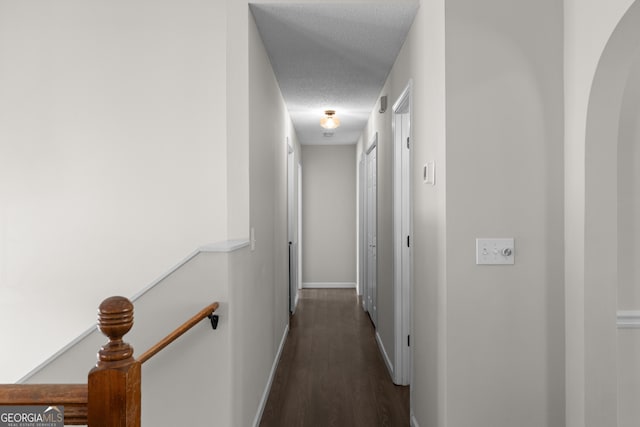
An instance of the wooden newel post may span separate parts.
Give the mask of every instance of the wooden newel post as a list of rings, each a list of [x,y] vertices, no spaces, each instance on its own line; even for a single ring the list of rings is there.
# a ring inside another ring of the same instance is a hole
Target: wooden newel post
[[[127,343],[123,342],[123,336],[133,327],[133,304],[127,299],[123,297],[112,297],[103,301],[99,308],[98,319],[98,327],[109,339],[108,343],[103,346],[98,353],[98,361],[95,367],[89,372],[88,381],[88,427],[141,427],[141,364],[133,358],[133,348]]]

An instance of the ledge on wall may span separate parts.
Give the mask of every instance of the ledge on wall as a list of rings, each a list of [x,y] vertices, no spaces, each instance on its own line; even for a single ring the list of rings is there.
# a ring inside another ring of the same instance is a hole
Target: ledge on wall
[[[215,243],[207,245],[200,247],[199,252],[232,252],[239,249],[249,246],[249,239],[239,239],[237,240],[229,240]]]
[[[230,253],[249,246],[250,243],[248,239],[240,240],[229,240],[206,245],[202,246],[195,250],[182,260],[160,276],[154,281],[130,298],[131,302],[135,302],[152,289],[201,253]],[[82,333],[54,354],[17,381],[17,383],[24,383],[51,363],[91,334],[98,332],[94,323]]]

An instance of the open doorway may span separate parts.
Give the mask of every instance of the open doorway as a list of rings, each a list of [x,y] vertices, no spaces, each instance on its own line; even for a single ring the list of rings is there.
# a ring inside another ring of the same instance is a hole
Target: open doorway
[[[584,176],[580,190],[585,200],[579,211],[576,207],[571,218],[583,218],[582,239],[579,246],[574,241],[568,242],[568,250],[582,255],[580,267],[584,269],[584,282],[580,288],[582,300],[572,290],[573,312],[581,312],[581,321],[568,324],[567,336],[577,343],[576,337],[581,337],[582,345],[569,346],[570,356],[567,363],[580,362],[584,368],[568,388],[568,397],[578,396],[593,401],[603,400],[597,411],[582,407],[577,409],[585,416],[587,423],[624,427],[637,425],[640,412],[637,402],[640,397],[640,363],[637,358],[640,340],[640,289],[638,285],[640,274],[637,261],[640,236],[637,217],[640,210],[638,177],[637,172],[640,161],[640,51],[638,43],[640,35],[640,1],[636,0],[618,23],[599,59],[590,92],[586,127],[585,150],[580,160],[585,164]],[[570,265],[577,270],[576,261],[571,261]],[[575,193],[578,186],[569,189]],[[577,301],[582,301],[579,311]],[[617,317],[617,325],[611,320]]]

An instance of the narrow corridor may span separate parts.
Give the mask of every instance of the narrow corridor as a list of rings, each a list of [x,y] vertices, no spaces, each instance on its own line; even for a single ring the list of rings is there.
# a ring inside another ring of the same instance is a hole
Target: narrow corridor
[[[291,318],[289,335],[284,347],[260,426],[266,427],[331,426],[339,427],[366,426],[409,426],[409,387],[394,386],[377,346],[374,329],[367,315],[363,310],[354,290],[340,289],[304,289],[301,293],[296,314]]]

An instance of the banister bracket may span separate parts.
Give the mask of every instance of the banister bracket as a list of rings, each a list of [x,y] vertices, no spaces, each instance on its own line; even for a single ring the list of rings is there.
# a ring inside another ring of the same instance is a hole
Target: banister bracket
[[[219,316],[215,314],[211,314],[207,316],[211,321],[212,328],[215,330],[217,329],[219,318]]]

